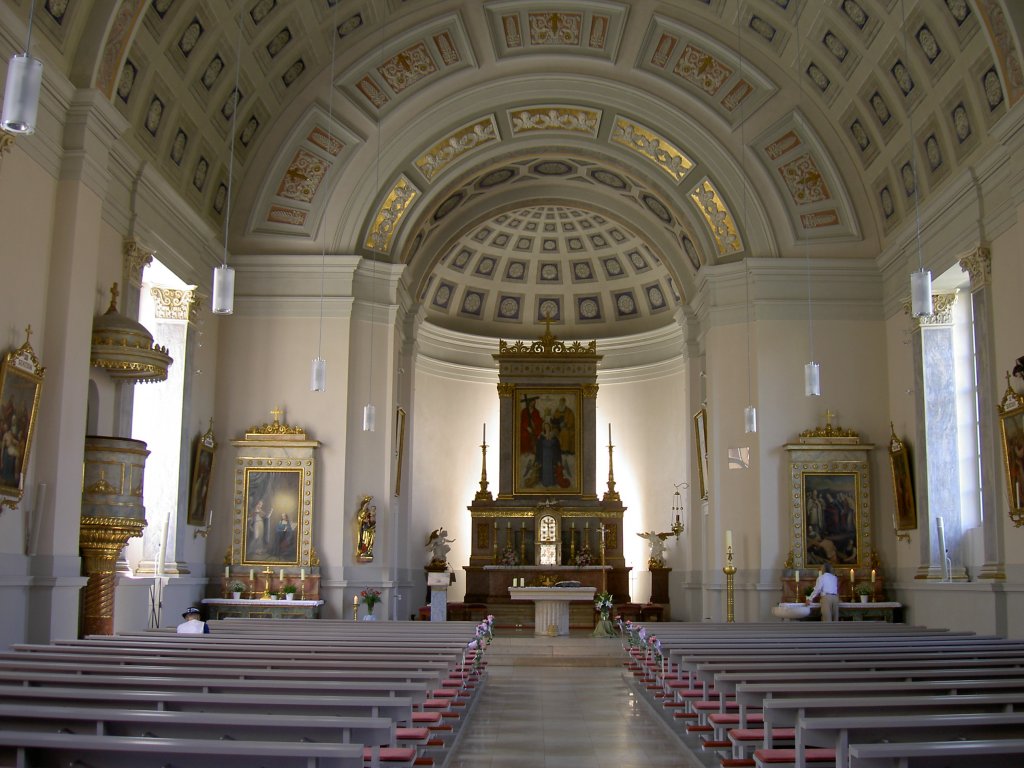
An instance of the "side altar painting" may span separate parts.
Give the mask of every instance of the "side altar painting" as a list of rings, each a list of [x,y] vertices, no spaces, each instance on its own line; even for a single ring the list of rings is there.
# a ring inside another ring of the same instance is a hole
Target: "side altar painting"
[[[580,479],[578,469],[580,443],[578,426],[580,410],[580,393],[578,388],[567,387],[549,389],[517,388],[516,399],[518,406],[518,428],[515,432],[514,492],[518,494],[580,493]]]

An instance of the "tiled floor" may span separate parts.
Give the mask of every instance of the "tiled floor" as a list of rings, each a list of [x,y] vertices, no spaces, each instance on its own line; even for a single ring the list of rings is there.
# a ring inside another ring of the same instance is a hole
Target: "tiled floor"
[[[684,768],[700,765],[630,689],[620,663],[609,665],[607,655],[592,659],[592,667],[584,657],[552,658],[511,660],[499,651],[488,665],[488,679],[465,730],[448,763],[448,768],[543,768],[547,766],[601,768]],[[616,642],[605,640],[607,651]]]

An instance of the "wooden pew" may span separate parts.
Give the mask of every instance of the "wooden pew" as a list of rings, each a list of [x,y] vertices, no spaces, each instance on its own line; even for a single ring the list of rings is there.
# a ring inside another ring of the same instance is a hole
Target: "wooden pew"
[[[794,768],[805,768],[803,753],[807,745],[832,748],[836,754],[836,768],[849,768],[849,745],[869,742],[918,741],[941,740],[942,736],[953,733],[960,739],[974,740],[1007,738],[1024,734],[1024,712],[1007,713],[980,713],[879,715],[820,717],[804,717],[796,727]]]
[[[949,768],[1020,768],[1024,751],[1024,738],[976,741],[948,741],[915,743],[859,744],[850,746],[850,768],[914,768],[939,765]]]
[[[356,744],[330,744],[263,741],[220,741],[201,739],[138,738],[107,735],[58,733],[0,730],[0,747],[9,747],[16,753],[17,766],[76,766],[98,764],[108,768],[166,768],[171,761],[194,768],[251,768],[255,764],[269,768],[363,768],[363,746]]]

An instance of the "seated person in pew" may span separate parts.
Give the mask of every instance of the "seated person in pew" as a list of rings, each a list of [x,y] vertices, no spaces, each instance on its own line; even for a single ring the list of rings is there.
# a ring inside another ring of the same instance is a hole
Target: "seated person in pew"
[[[822,567],[812,592],[807,599],[807,603],[813,603],[816,596],[821,595],[821,621],[827,622],[838,621],[838,610],[839,606],[838,593],[838,580],[834,573],[831,563],[825,562]]]
[[[177,626],[176,632],[179,634],[206,634],[210,632],[209,626],[201,618],[199,609],[193,606],[186,609],[182,616],[185,620]]]

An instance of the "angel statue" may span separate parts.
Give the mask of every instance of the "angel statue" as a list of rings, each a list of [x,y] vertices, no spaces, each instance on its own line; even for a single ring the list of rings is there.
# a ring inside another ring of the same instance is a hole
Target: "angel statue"
[[[648,562],[648,566],[652,569],[665,567],[664,559],[664,555],[666,547],[665,540],[673,534],[669,532],[658,533],[653,530],[642,533],[637,533],[638,536],[647,540],[650,546],[650,554]]]
[[[431,560],[428,567],[446,568],[448,564],[447,561],[447,555],[450,551],[449,544],[455,541],[449,538],[446,530],[443,526],[436,529],[429,534],[425,547],[431,550]]]

